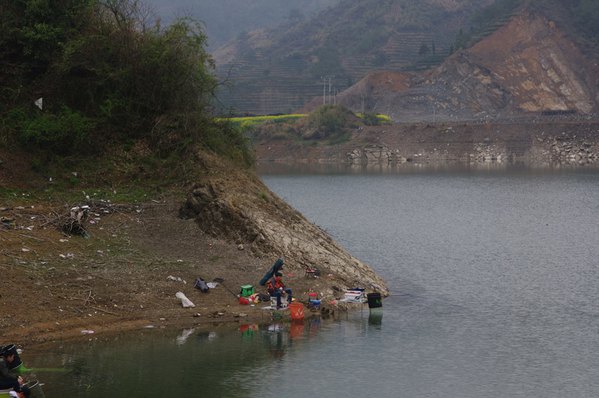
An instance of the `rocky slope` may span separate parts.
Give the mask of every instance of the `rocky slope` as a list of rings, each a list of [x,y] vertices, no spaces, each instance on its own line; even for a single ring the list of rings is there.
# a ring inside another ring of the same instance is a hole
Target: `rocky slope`
[[[238,244],[248,247],[257,254],[276,254],[285,259],[288,268],[297,273],[302,273],[306,267],[318,267],[322,273],[334,275],[338,279],[339,288],[348,288],[354,286],[362,286],[372,290],[388,294],[386,283],[367,266],[346,252],[321,229],[307,221],[300,213],[293,209],[265,187],[255,176],[234,171],[227,173],[226,177],[212,178],[197,184],[193,188],[180,212],[182,217],[195,219],[201,229],[214,236],[224,236]]]
[[[338,96],[338,102],[356,111],[366,110],[388,114],[397,121],[442,120],[465,120],[493,118],[505,119],[524,116],[566,114],[590,117],[599,112],[599,64],[597,58],[584,52],[556,23],[542,13],[525,10],[515,16],[504,26],[469,49],[458,52],[438,67],[422,75],[404,75],[390,72],[384,75],[370,76]]]

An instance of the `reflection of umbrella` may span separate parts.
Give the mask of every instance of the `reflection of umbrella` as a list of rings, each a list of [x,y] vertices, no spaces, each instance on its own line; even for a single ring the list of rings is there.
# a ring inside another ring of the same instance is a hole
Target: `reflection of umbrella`
[[[280,271],[284,265],[284,261],[280,258],[276,260],[276,261],[273,265],[269,270],[259,282],[260,285],[263,286],[267,283],[267,281],[273,277],[275,273]]]

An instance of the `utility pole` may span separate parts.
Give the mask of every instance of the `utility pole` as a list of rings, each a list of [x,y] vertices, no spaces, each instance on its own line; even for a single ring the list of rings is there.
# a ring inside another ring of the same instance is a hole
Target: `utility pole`
[[[332,92],[332,78],[334,78],[334,76],[326,75],[328,76],[322,76],[321,79],[323,83],[323,105],[324,105],[332,103],[333,99]]]
[[[363,115],[365,112],[365,96],[364,92],[361,92],[360,97],[361,95],[361,111]]]

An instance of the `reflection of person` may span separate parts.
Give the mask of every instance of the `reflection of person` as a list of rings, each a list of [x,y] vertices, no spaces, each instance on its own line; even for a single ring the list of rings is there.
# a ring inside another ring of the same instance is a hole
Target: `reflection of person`
[[[7,349],[7,347],[2,350],[0,360],[0,389],[8,389],[12,388],[15,392],[23,394],[25,397],[29,397],[30,392],[28,388],[22,385],[24,381],[21,376],[18,376],[10,372],[11,366],[15,361],[16,357],[16,353],[12,350]]]
[[[276,272],[273,278],[267,282],[266,286],[269,294],[272,297],[276,297],[277,303],[276,305],[277,309],[280,309],[282,305],[282,295],[285,293],[287,297],[287,302],[290,303],[292,302],[292,289],[286,288],[282,280],[282,275],[280,272]]]
[[[320,328],[321,322],[321,317],[317,316],[318,317],[313,317],[310,319],[309,328],[309,332],[311,337],[314,337],[318,332]]]
[[[286,333],[281,325],[277,324],[273,324],[268,326],[268,335],[267,339],[270,351],[271,356],[276,359],[281,359],[285,354],[286,349],[288,344],[287,343]]]

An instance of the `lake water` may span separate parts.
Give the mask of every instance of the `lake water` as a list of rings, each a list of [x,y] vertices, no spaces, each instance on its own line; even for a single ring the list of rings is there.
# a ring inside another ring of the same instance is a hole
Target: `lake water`
[[[268,173],[262,176],[267,185],[359,258],[370,265],[387,280],[393,295],[384,301],[383,318],[362,310],[336,321],[312,320],[299,325],[281,324],[243,326],[242,330],[198,332],[148,330],[105,343],[70,345],[33,360],[35,366],[54,366],[58,363],[76,371],[41,374],[48,397],[165,397],[169,396],[246,397],[341,397],[345,396],[400,397],[599,397],[599,173],[595,170],[434,170],[414,168],[368,172],[335,171]]]

